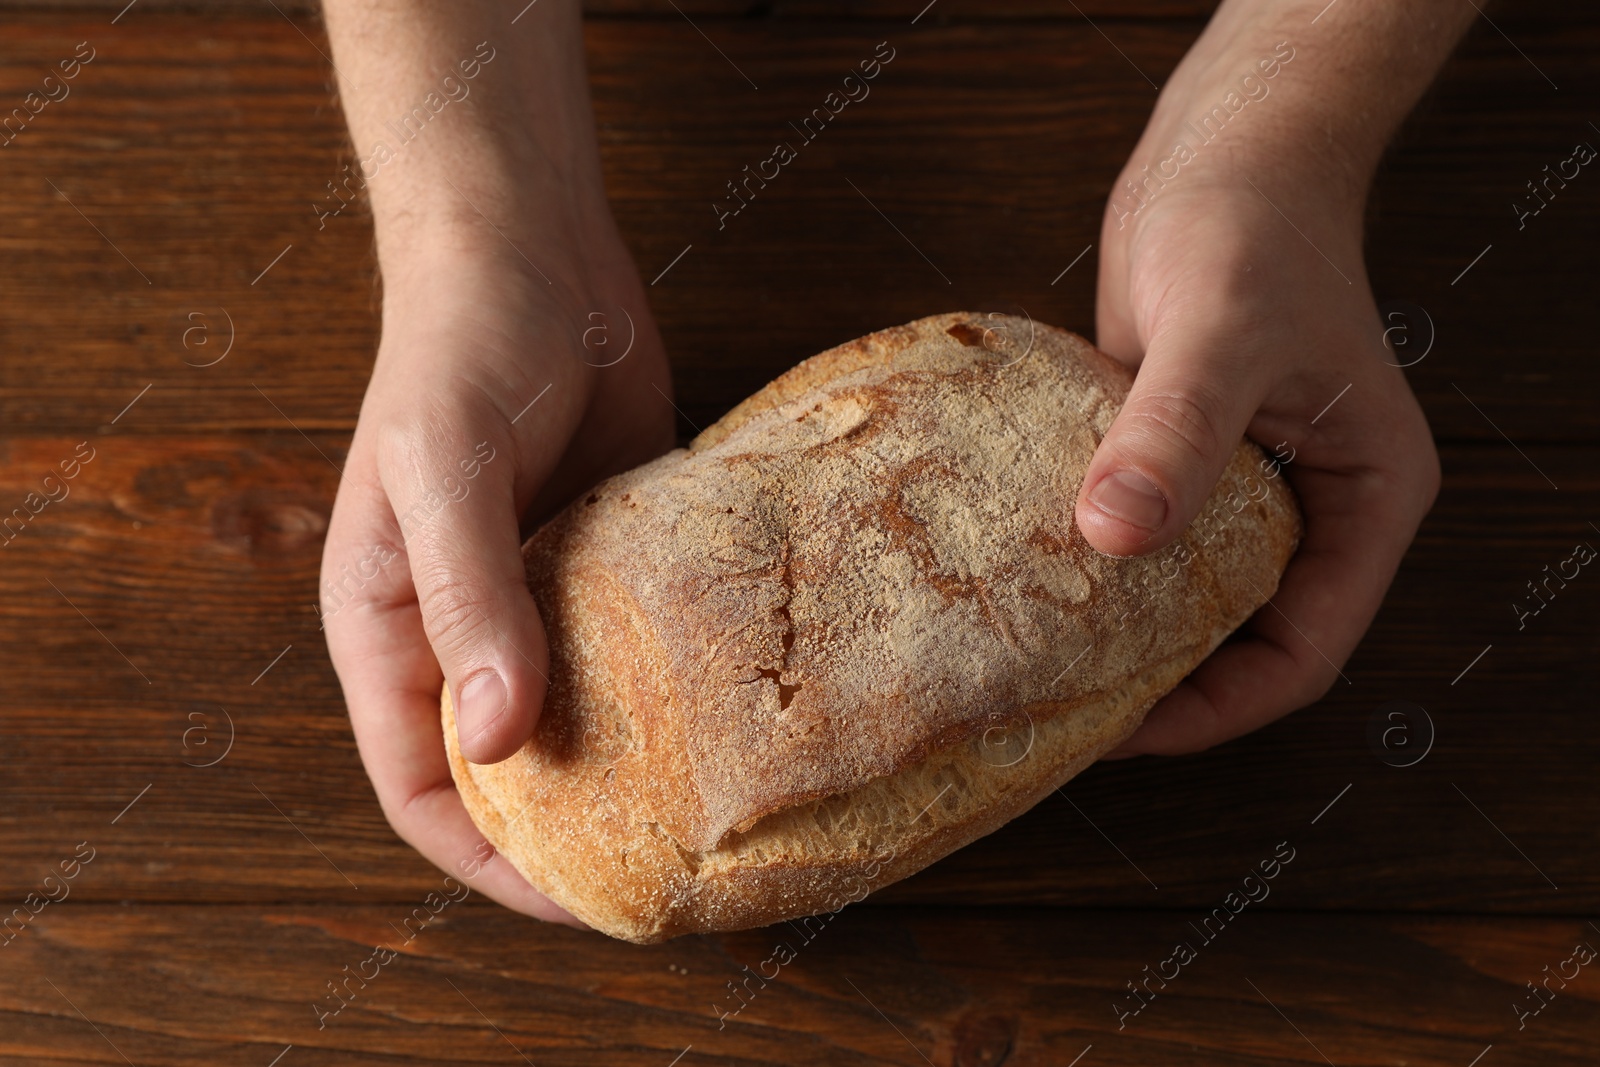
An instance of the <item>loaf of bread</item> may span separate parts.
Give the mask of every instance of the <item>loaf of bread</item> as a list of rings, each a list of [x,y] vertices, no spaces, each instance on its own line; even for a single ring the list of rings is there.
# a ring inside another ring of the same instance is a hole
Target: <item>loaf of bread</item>
[[[1024,319],[956,312],[872,334],[808,359],[741,404],[684,448],[600,484],[537,532],[524,546],[528,580],[550,637],[549,691],[535,735],[513,758],[480,767],[461,758],[447,687],[442,710],[450,761],[465,804],[485,836],[539,890],[601,932],[642,943],[829,912],[920,869],[1024,812],[1128,736],[1149,709],[1273,594],[1301,533],[1297,504],[1275,467],[1252,443],[1241,443],[1203,514],[1177,544],[1146,558],[1115,559],[1095,553],[1075,527],[1072,510],[1087,464],[1126,396],[1132,373],[1073,334]]]

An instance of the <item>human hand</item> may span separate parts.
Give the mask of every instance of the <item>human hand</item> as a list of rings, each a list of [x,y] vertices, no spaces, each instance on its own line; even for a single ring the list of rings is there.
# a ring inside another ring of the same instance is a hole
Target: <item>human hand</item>
[[[1151,710],[1144,724],[1113,756],[1189,753],[1240,736],[1322,696],[1335,681],[1369,624],[1440,484],[1438,458],[1423,414],[1382,338],[1382,328],[1362,262],[1362,216],[1367,175],[1387,134],[1334,162],[1317,145],[1319,124],[1299,122],[1295,99],[1254,98],[1209,145],[1185,121],[1217,104],[1273,45],[1240,45],[1241,19],[1218,14],[1223,46],[1202,41],[1169,83],[1145,136],[1117,184],[1103,224],[1097,310],[1098,346],[1138,371],[1129,399],[1095,453],[1076,504],[1076,523],[1094,548],[1119,557],[1151,553],[1177,540],[1200,511],[1242,435],[1281,458],[1293,456],[1284,470],[1303,504],[1306,534],[1274,597],[1235,635]],[[1170,158],[1178,140],[1195,149],[1193,159],[1167,167],[1135,197],[1123,182],[1143,180],[1147,163]]]
[[[447,678],[457,709],[462,753],[475,762],[497,762],[530,737],[543,698],[548,667],[545,632],[524,578],[520,547],[525,531],[583,487],[662,452],[672,444],[671,409],[651,384],[670,389],[664,355],[637,280],[618,246],[615,279],[581,286],[553,287],[504,254],[438,255],[416,266],[417,289],[389,278],[381,346],[334,507],[323,562],[324,613],[329,647],[344,690],[360,753],[394,830],[440,867],[457,874],[471,870],[475,888],[513,908],[544,918],[563,917],[498,856],[489,856],[456,791],[441,738],[439,692]],[[626,307],[638,332],[625,362],[599,369],[627,344],[622,309]],[[607,350],[597,348],[594,322],[591,309],[609,317]]]
[[[546,687],[546,634],[525,583],[520,547],[524,532],[577,491],[672,446],[671,408],[650,386],[669,387],[664,356],[636,277],[619,246],[613,251],[617,276],[576,285],[548,285],[517,259],[489,247],[471,255],[440,254],[418,263],[412,276],[388,277],[382,343],[341,481],[323,557],[323,608],[329,648],[343,687],[359,749],[387,818],[402,837],[445,870],[460,875],[469,856],[475,888],[509,906],[543,918],[562,917],[498,856],[490,860],[453,784],[441,737],[439,693],[447,679],[458,713],[461,751],[475,763],[497,762],[513,753],[531,735]],[[625,362],[599,369],[627,344],[621,308],[627,308],[638,333]],[[591,310],[610,318],[607,350],[597,347],[595,334]]]
[[[587,99],[576,3],[547,8],[512,41],[500,35],[497,64],[479,75],[471,101],[440,117],[370,184],[384,294],[381,343],[333,508],[322,564],[323,615],[330,653],[345,694],[359,751],[386,816],[399,835],[434,863],[504,905],[539,918],[578,922],[532,888],[480,835],[454,786],[441,733],[440,686],[449,683],[463,756],[480,764],[506,759],[532,735],[545,692],[548,663],[545,631],[525,581],[520,544],[538,522],[595,481],[658,455],[674,442],[669,372],[642,286],[606,207]],[[346,107],[358,146],[382,136],[380,120],[421,91],[402,83],[382,91],[384,77],[433,78],[425,53],[473,54],[455,22],[475,13],[489,21],[466,32],[504,35],[503,12],[490,3],[445,12],[419,4],[407,17],[377,19],[355,1],[328,6],[339,65],[367,90],[347,94]],[[545,110],[513,120],[504,113],[517,97],[538,94]],[[394,53],[414,56],[410,65],[392,62]],[[405,40],[370,40],[389,31]]]

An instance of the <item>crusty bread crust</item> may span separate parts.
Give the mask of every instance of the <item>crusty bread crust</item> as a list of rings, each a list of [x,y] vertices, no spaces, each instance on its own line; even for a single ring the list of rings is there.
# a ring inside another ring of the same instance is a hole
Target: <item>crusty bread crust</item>
[[[955,312],[873,334],[808,359],[732,410],[690,445],[601,484],[536,533],[523,548],[529,580],[550,637],[550,689],[535,738],[502,764],[474,766],[460,756],[447,688],[441,707],[451,767],[467,808],[484,834],[534,886],[592,926],[629,941],[652,942],[689,932],[745,928],[832,910],[921,868],[1020,814],[1132,733],[1147,710],[1271,595],[1300,535],[1294,496],[1253,444],[1241,443],[1208,506],[1223,517],[1156,556],[1121,561],[1094,553],[1076,530],[1071,511],[1087,463],[1126,395],[1131,373],[1073,334],[1024,320]]]

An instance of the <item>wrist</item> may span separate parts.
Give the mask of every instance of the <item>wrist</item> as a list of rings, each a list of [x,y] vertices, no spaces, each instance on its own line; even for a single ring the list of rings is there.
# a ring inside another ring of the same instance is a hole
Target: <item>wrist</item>
[[[574,351],[594,312],[611,315],[624,306],[637,318],[648,318],[648,306],[631,260],[598,189],[588,207],[566,206],[566,198],[537,203],[499,194],[485,187],[483,172],[472,172],[471,185],[460,179],[438,191],[439,198],[451,197],[460,209],[399,217],[377,223],[385,337],[489,327],[493,337],[480,337],[484,351],[498,349],[503,331],[493,326],[498,317],[509,314],[519,323],[538,323],[537,332],[546,338],[565,338]],[[539,351],[560,351],[558,346],[541,346]]]
[[[1258,33],[1219,46],[1203,38],[1167,83],[1145,131],[1115,186],[1126,207],[1136,210],[1140,204],[1183,186],[1237,186],[1249,192],[1249,182],[1275,200],[1281,195],[1317,204],[1319,211],[1359,225],[1368,189],[1390,131],[1369,126],[1348,128],[1337,104],[1331,104],[1309,76],[1306,49],[1287,37]]]
[[[1244,184],[1245,177],[1276,200],[1279,194],[1304,201],[1359,227],[1367,192],[1387,142],[1433,76],[1474,11],[1451,0],[1417,0],[1401,6],[1382,0],[1345,0],[1331,9],[1320,0],[1224,0],[1209,24],[1166,83],[1146,131],[1116,187],[1131,206],[1134,194],[1159,196],[1163,184]]]
[[[597,243],[615,240],[615,229],[599,175],[567,173],[529,163],[501,142],[483,149],[443,150],[380,189],[376,181],[369,187],[379,265],[386,280],[402,279],[415,266],[441,261],[498,262],[515,274],[525,273],[542,284],[550,284],[556,271],[570,275]]]
[[[341,78],[341,96],[358,164],[357,182],[371,202],[381,265],[399,268],[403,259],[453,248],[465,255],[502,241],[496,227],[518,243],[600,230],[609,222],[589,101],[579,0],[547,0],[509,28],[503,0],[460,0],[444,6],[421,0],[326,0],[327,22]]]

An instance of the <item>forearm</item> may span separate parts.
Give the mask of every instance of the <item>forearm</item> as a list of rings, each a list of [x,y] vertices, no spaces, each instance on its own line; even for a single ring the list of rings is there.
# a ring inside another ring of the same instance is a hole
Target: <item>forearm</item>
[[[479,213],[536,248],[603,225],[604,203],[585,71],[579,0],[544,0],[525,10],[518,0],[453,0],[448,5],[422,0],[325,0],[325,12],[343,103],[363,181],[374,211],[380,261],[388,277],[416,250],[479,240],[500,241]]]
[[[1314,182],[1319,190],[1358,212],[1383,149],[1433,79],[1476,13],[1458,0],[1335,0],[1226,0],[1166,85],[1126,178],[1170,159],[1180,137],[1194,153],[1198,170],[1229,169]]]

